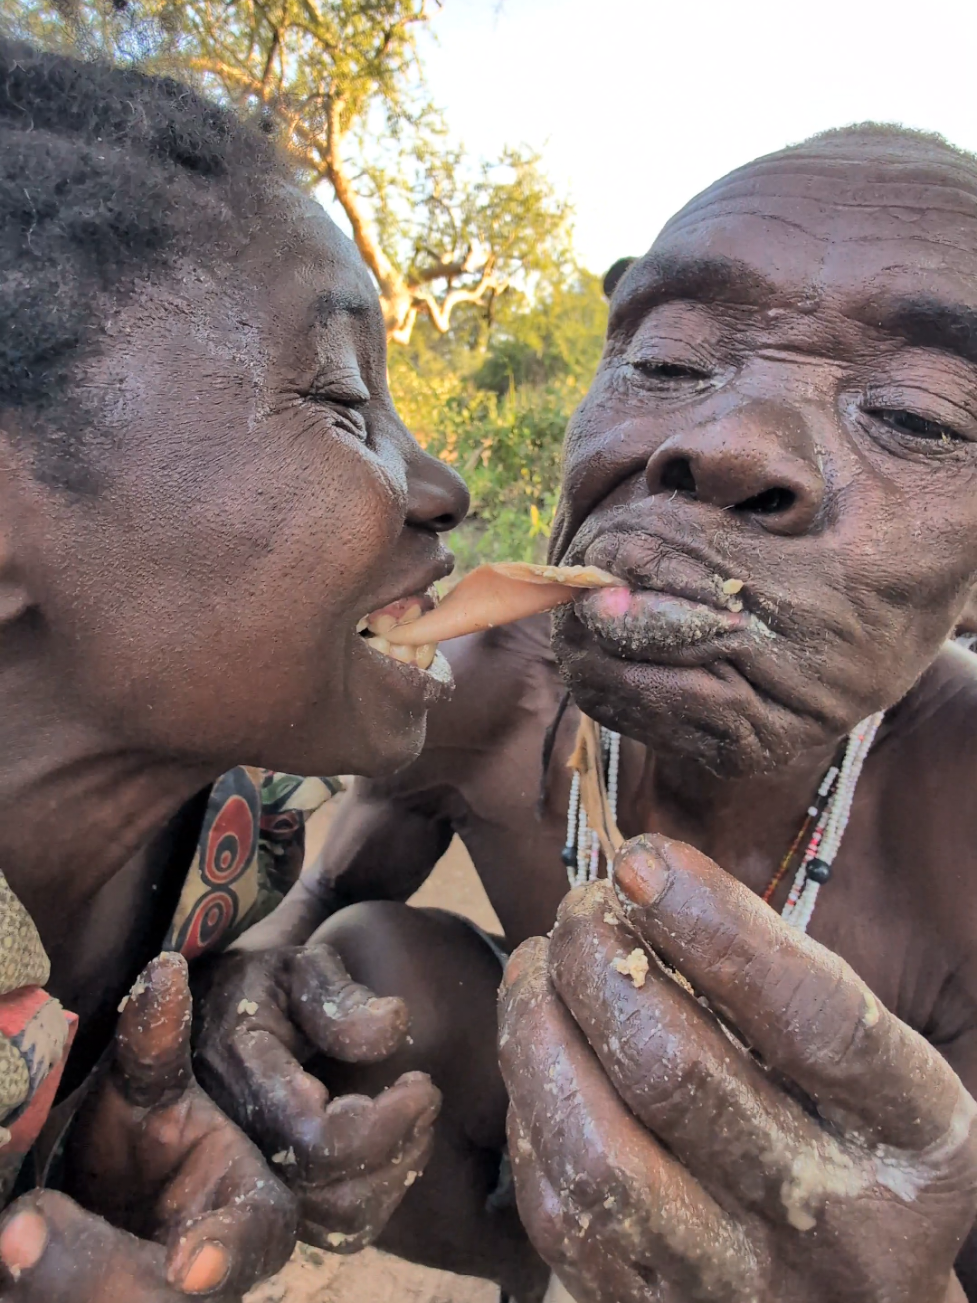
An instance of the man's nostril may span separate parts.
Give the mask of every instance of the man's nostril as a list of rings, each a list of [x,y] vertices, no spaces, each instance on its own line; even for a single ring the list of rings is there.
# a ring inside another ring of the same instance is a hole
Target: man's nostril
[[[671,458],[663,468],[660,481],[663,490],[682,492],[692,494],[696,494],[696,483],[690,462],[687,458]]]
[[[764,491],[737,504],[734,509],[740,512],[765,515],[781,514],[789,510],[796,500],[796,494],[791,490],[780,487],[775,487]]]

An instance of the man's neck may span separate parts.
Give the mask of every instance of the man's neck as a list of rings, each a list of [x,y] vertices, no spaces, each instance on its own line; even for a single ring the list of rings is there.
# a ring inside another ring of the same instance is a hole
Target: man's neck
[[[639,781],[634,787],[625,776],[623,790],[629,794],[630,813],[637,818],[641,831],[657,831],[694,845],[754,890],[762,893],[799,832],[823,778],[844,745],[843,741],[807,752],[773,772],[736,778],[722,778],[685,759],[655,757],[649,748],[643,748],[645,757]]]

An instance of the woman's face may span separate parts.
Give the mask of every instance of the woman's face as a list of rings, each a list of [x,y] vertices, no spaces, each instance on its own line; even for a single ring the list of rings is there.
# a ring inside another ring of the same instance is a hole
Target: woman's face
[[[96,416],[94,466],[101,485],[90,495],[75,499],[23,477],[14,500],[20,562],[44,631],[43,654],[71,709],[88,713],[119,745],[223,767],[247,762],[299,773],[387,771],[408,762],[422,747],[427,706],[445,689],[435,675],[375,653],[355,631],[362,617],[396,599],[422,591],[449,571],[452,562],[438,535],[464,516],[468,497],[460,478],[417,446],[392,408],[386,381],[385,333],[377,295],[355,251],[316,204],[289,190],[284,208],[258,231],[227,273],[187,270],[149,288],[110,316],[106,345],[84,370],[82,391]]]

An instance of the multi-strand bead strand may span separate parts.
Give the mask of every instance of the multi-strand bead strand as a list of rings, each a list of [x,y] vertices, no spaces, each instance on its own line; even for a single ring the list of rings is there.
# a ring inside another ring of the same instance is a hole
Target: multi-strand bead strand
[[[806,931],[812,917],[820,888],[831,877],[831,870],[849,820],[855,789],[885,712],[879,712],[862,721],[850,734],[841,766],[831,766],[819,786],[816,803],[808,809],[804,826],[771,881],[762,899],[769,902],[787,870],[808,829],[813,828],[782,912],[783,919],[799,931]],[[580,777],[575,773],[572,779],[567,821],[567,839],[562,855],[571,888],[598,879],[601,859],[600,841],[591,827],[580,797]],[[615,821],[617,816],[620,761],[620,734],[601,727],[601,754],[610,809]]]
[[[829,880],[833,864],[849,820],[854,795],[861,772],[883,718],[883,711],[864,719],[850,734],[843,762],[834,779],[829,799],[816,825],[782,912],[783,919],[799,931],[807,931],[821,886]]]
[[[570,886],[575,887],[597,880],[600,871],[601,847],[597,833],[590,827],[586,812],[580,799],[580,776],[574,772],[568,806],[567,837],[562,856]],[[616,819],[617,813],[620,759],[620,734],[602,727],[600,731],[602,763],[605,767],[605,782],[611,814]]]

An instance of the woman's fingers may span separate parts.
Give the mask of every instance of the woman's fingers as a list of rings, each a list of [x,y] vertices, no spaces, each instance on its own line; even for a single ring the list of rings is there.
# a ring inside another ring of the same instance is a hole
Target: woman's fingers
[[[58,1192],[40,1191],[22,1197],[7,1209],[0,1226],[0,1298],[9,1303],[177,1303],[187,1296],[169,1285],[165,1277],[163,1249],[115,1228]],[[222,1298],[211,1290],[210,1299]]]
[[[374,1099],[366,1096],[343,1096],[329,1102],[325,1087],[302,1068],[285,1046],[269,1031],[237,1032],[232,1046],[248,1078],[249,1126],[286,1180],[317,1184],[360,1173],[390,1163],[418,1127],[431,1128],[440,1110],[441,1096],[425,1073],[408,1073]]]
[[[663,1149],[623,1105],[583,1037],[549,983],[547,944],[538,938],[521,946],[510,961],[501,997],[501,1063],[515,1119],[529,1151],[514,1154],[515,1162],[532,1154],[549,1186],[558,1194],[562,1206],[576,1209],[574,1238],[584,1244],[593,1237],[637,1274],[667,1280],[690,1296],[704,1300],[755,1297],[759,1292],[759,1264],[749,1239],[681,1165]]]
[[[289,964],[289,1009],[295,1021],[315,1047],[327,1055],[344,1062],[373,1063],[386,1059],[402,1046],[408,1034],[410,1021],[405,1001],[395,997],[380,998],[367,988],[353,981],[335,950],[330,945],[311,943],[296,954]]]
[[[296,1199],[268,1169],[258,1149],[195,1087],[195,1100],[191,1112],[152,1118],[145,1142],[152,1146],[155,1132],[181,1126],[195,1138],[174,1175],[157,1200],[155,1237],[167,1245],[167,1280],[187,1293],[220,1287],[236,1296],[281,1268],[290,1256],[297,1233]]]
[[[115,1036],[114,1078],[127,1103],[141,1109],[167,1105],[178,1099],[193,1081],[190,1040],[192,1013],[187,964],[182,955],[167,951],[149,963],[140,975],[122,1005]]]
[[[858,1118],[880,1140],[913,1151],[968,1138],[975,1107],[950,1066],[916,1033],[889,1013],[843,960],[787,924],[738,881],[692,847],[653,835],[637,838],[622,849],[614,864],[614,882],[621,905],[634,930],[740,1030],[748,1044],[810,1094],[824,1113],[842,1121]]]
[[[422,1127],[406,1141],[396,1158],[384,1166],[326,1184],[310,1185],[296,1183],[295,1192],[299,1200],[301,1239],[331,1252],[354,1253],[372,1243],[380,1234],[408,1191],[423,1175],[433,1149],[434,1135],[431,1127]]]
[[[549,947],[549,971],[553,984],[629,1108],[712,1193],[734,1190],[738,1200],[798,1229],[809,1229],[826,1190],[856,1194],[873,1186],[875,1174],[869,1161],[856,1161],[833,1135],[806,1115],[724,1031],[718,1022],[652,960],[616,909],[614,893],[606,882],[571,893],[563,902]]]

